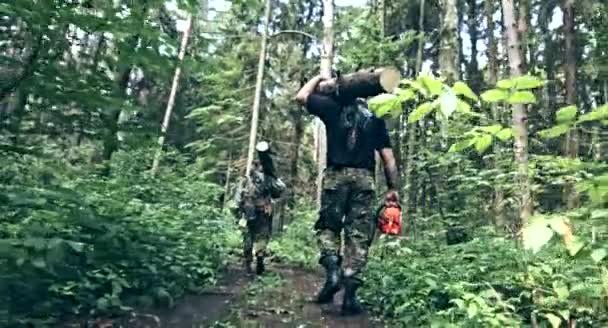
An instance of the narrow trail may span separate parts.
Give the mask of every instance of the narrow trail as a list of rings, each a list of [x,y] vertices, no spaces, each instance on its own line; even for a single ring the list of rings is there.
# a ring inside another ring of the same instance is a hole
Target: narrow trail
[[[228,327],[249,328],[350,328],[385,327],[380,322],[366,314],[350,317],[344,317],[340,315],[342,291],[336,296],[334,304],[319,306],[312,301],[323,281],[322,273],[318,272],[286,266],[271,265],[266,274],[254,278],[245,276],[241,270],[230,269],[218,286],[198,295],[185,296],[170,309],[149,309],[116,321],[107,320],[88,323],[87,327],[112,328],[120,327],[137,328],[224,328]]]

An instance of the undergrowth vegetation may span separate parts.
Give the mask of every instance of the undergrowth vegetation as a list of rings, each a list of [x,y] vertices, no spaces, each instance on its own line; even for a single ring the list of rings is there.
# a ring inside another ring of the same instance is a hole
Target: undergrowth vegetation
[[[222,267],[226,264],[228,252],[238,239],[220,208],[218,186],[208,182],[198,174],[196,169],[185,164],[185,159],[175,154],[173,168],[153,178],[143,170],[142,162],[151,162],[150,150],[115,153],[110,167],[111,175],[106,176],[98,171],[66,166],[49,154],[36,156],[11,153],[2,153],[0,211],[3,215],[0,230],[0,325],[9,327],[50,325],[71,316],[111,315],[129,310],[129,306],[172,305],[175,299],[187,291],[195,291],[215,282]]]

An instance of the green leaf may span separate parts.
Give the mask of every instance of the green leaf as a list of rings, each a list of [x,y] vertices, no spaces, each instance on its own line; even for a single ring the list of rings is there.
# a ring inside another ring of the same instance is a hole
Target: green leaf
[[[481,97],[483,101],[491,103],[495,103],[506,100],[508,97],[508,92],[504,90],[495,89],[491,89],[481,94]]]
[[[452,145],[448,151],[451,152],[459,152],[475,144],[476,138],[472,138],[468,139],[462,140]]]
[[[400,102],[405,102],[409,100],[415,99],[416,95],[416,93],[411,89],[400,89],[398,88],[395,93],[396,93]]]
[[[35,267],[41,269],[45,268],[46,267],[46,263],[45,259],[40,257],[36,257],[31,260],[31,264]]]
[[[567,124],[561,124],[551,128],[539,131],[538,133],[541,138],[546,139],[550,139],[558,137],[566,133],[570,130],[571,126]]]
[[[575,256],[585,245],[585,243],[575,236],[571,242],[565,245],[570,255],[571,256]]]
[[[421,76],[419,79],[429,92],[430,94],[435,96],[440,95],[442,91],[443,83],[440,81],[430,76]]]
[[[547,221],[541,217],[533,220],[531,224],[523,229],[523,240],[524,248],[528,249],[536,253],[545,245],[551,240],[555,233],[548,225]]]
[[[478,312],[478,307],[476,303],[474,302],[472,302],[468,304],[467,311],[468,318],[472,318],[475,317]]]
[[[600,248],[592,251],[590,257],[591,255],[591,257],[595,263],[599,263],[608,255],[608,251],[604,248]]]
[[[515,86],[517,90],[526,90],[535,89],[543,86],[545,83],[544,81],[537,77],[529,75],[525,75],[514,79]]]
[[[494,135],[495,134],[501,130],[501,125],[493,125],[491,126],[479,127],[478,130]]]
[[[464,83],[459,81],[457,82],[456,82],[452,88],[454,91],[456,96],[457,95],[461,95],[472,100],[478,101],[478,96]]]
[[[608,119],[608,104],[603,105],[597,108],[591,112],[580,116],[578,121],[576,122],[581,123],[591,121],[603,120]]]
[[[531,104],[536,103],[536,98],[534,94],[532,92],[528,91],[516,91],[511,95],[507,101],[510,104]]]
[[[516,85],[515,84],[514,80],[510,79],[505,79],[497,82],[497,87],[501,89],[505,89],[507,90],[512,88]]]
[[[382,117],[398,108],[400,109],[401,103],[397,95],[389,94],[384,93],[379,95],[372,98],[368,101],[368,105],[371,111],[375,113],[377,117],[382,118]]]
[[[594,220],[603,219],[608,219],[608,209],[596,209],[598,210],[594,210],[591,212],[590,219]]]
[[[470,105],[466,102],[460,99],[457,99],[457,111],[461,113],[471,113],[471,105]]]
[[[565,123],[569,123],[573,121],[576,117],[577,111],[577,107],[573,105],[569,106],[567,106],[559,109],[556,113],[556,118],[557,122],[561,124]]]
[[[559,328],[562,321],[562,319],[555,315],[550,313],[543,314],[548,320],[551,324],[553,328]]]
[[[479,136],[475,138],[475,147],[476,151],[480,154],[484,153],[487,149],[491,146],[493,139],[491,135],[486,134],[486,135]]]
[[[507,141],[513,137],[513,132],[512,128],[504,128],[497,133],[495,135],[498,139],[504,142]]]
[[[456,110],[457,106],[457,99],[456,95],[451,92],[447,92],[442,94],[439,100],[440,102],[440,109],[445,118],[449,118],[454,111]]]
[[[416,108],[408,117],[408,123],[412,124],[418,121],[423,118],[435,109],[433,103],[429,102],[425,102]]]

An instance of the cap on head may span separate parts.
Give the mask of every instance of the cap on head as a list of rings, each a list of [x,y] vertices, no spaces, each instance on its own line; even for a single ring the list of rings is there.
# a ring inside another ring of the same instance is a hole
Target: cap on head
[[[269,144],[265,141],[260,141],[256,146],[256,150],[262,152],[268,151],[269,147]]]

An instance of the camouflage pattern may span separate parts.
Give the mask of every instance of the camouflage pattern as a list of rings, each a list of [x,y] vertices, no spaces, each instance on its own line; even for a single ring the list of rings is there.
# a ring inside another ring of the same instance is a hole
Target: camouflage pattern
[[[280,179],[264,174],[262,170],[258,167],[252,173],[249,179],[241,179],[236,193],[235,200],[238,209],[237,214],[237,218],[244,218],[247,222],[245,231],[243,231],[243,247],[244,255],[246,260],[251,260],[253,256],[264,256],[267,245],[270,237],[272,222],[272,199],[279,197],[285,189],[285,185]]]
[[[366,264],[368,251],[375,233],[375,223],[373,219],[372,204],[374,197],[374,173],[366,169],[346,168],[336,169],[328,168],[324,174],[320,216],[314,227],[318,235],[318,243],[321,250],[321,260],[326,256],[335,255],[340,257],[342,230],[344,234],[344,254],[342,262],[345,277],[355,277],[359,276]]]

